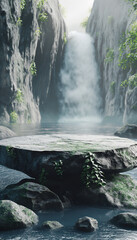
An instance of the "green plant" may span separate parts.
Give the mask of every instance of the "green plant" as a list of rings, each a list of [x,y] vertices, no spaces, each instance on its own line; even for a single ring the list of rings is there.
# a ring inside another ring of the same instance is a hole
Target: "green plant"
[[[40,37],[41,33],[42,33],[40,29],[41,28],[37,28],[34,34],[35,36]]]
[[[132,89],[137,86],[137,73],[133,75],[132,75],[127,79],[129,80],[125,80],[121,82],[121,86],[124,87],[130,86]]]
[[[39,15],[39,20],[42,22],[46,21],[48,18],[48,16],[46,12],[41,12]]]
[[[20,6],[22,11],[23,9],[24,11],[24,9],[26,5],[26,0],[21,0]]]
[[[21,26],[22,25],[22,21],[20,17],[17,19],[16,25],[19,26]]]
[[[64,33],[64,38],[63,36],[64,44],[68,43],[67,42],[67,36],[65,31]]]
[[[47,181],[47,176],[45,175],[47,175],[45,170],[46,169],[42,168],[39,178],[39,183],[43,185],[45,185]]]
[[[87,17],[81,22],[81,26],[84,28],[86,28],[88,21],[88,17]]]
[[[104,179],[104,177],[103,170],[102,172],[100,165],[95,162],[95,158],[94,154],[89,152],[85,157],[85,161],[83,165],[83,169],[81,174],[81,178],[83,183],[86,187],[86,188],[90,188],[91,186],[95,187],[99,187],[105,185],[106,183]]]
[[[35,76],[37,73],[36,64],[33,60],[32,63],[30,65],[30,71],[31,75]]]
[[[44,2],[45,3],[48,1],[46,0],[39,0],[37,4],[37,8],[40,10],[42,10],[44,6]]]
[[[106,56],[104,61],[107,63],[112,62],[114,59],[114,49],[110,48],[111,49],[107,49],[107,51]]]
[[[18,114],[14,111],[10,113],[10,122],[12,123],[16,123],[18,119]]]
[[[62,176],[63,174],[63,170],[62,166],[63,168],[63,164],[62,160],[57,161],[59,162],[55,161],[54,163],[55,169],[56,174]]]
[[[119,51],[119,65],[122,69],[126,69],[126,68],[137,64],[137,21],[136,21],[131,25],[130,30],[131,31],[127,31],[127,35],[125,36],[125,40],[120,44]]]
[[[22,103],[23,101],[23,94],[21,90],[19,88],[16,93],[16,99],[18,103]]]
[[[6,151],[8,155],[9,156],[13,158],[15,158],[15,155],[14,148],[10,146],[6,146]]]
[[[115,92],[115,81],[112,81],[110,84],[110,90],[113,95]]]

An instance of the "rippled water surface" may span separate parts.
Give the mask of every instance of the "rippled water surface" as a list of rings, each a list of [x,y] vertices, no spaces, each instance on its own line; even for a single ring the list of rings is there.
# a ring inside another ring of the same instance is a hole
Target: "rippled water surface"
[[[119,210],[106,209],[86,207],[76,207],[71,209],[65,210],[66,211],[60,213],[52,212],[43,213],[39,214],[40,223],[38,227],[35,227],[24,230],[20,230],[7,232],[6,233],[4,232],[0,234],[0,240],[6,239],[11,240],[9,239],[22,240],[38,240],[36,239],[47,240],[49,239],[54,240],[76,240],[74,239],[81,240],[117,240],[136,240],[137,238],[137,231],[131,231],[127,230],[119,229],[109,223],[109,221],[112,217],[120,212]],[[74,225],[78,218],[84,216],[88,216],[86,215],[93,217],[97,219],[99,223],[99,228],[96,232],[92,233],[81,233],[74,230]],[[57,230],[52,231],[42,230],[40,228],[41,224],[46,220],[57,220],[61,222],[64,226],[64,228]]]

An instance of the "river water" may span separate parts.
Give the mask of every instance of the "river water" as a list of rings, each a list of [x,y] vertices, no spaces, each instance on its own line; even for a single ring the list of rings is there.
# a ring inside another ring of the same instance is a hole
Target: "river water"
[[[0,233],[0,240],[46,240],[137,240],[137,231],[132,231],[128,230],[120,229],[110,224],[109,221],[111,218],[121,212],[126,211],[137,212],[137,210],[121,210],[101,208],[95,208],[84,206],[78,206],[63,210],[62,212],[52,212],[38,213],[39,219],[39,226],[30,228],[23,230],[19,230],[3,232]],[[38,125],[18,126],[12,126],[16,131],[18,135],[23,135],[46,134],[64,133],[87,134],[97,134],[112,135],[118,127],[117,126],[113,127],[114,126],[91,125],[86,122],[81,123],[54,123]],[[92,233],[82,233],[78,232],[74,229],[74,225],[78,218],[85,216],[89,216],[94,218],[98,220],[99,224],[99,228],[96,232]],[[64,225],[64,228],[54,231],[47,231],[40,228],[41,224],[46,220],[56,220],[60,222]],[[137,180],[137,170],[135,169],[126,173],[130,174],[133,178]],[[3,175],[5,170],[3,169]]]

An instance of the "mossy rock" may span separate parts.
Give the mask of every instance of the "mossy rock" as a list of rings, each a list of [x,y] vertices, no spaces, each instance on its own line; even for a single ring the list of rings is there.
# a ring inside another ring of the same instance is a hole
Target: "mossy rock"
[[[25,228],[32,225],[37,224],[38,220],[38,218],[36,214],[31,210],[23,206],[17,204],[11,201],[7,200],[4,200],[0,201],[0,230],[12,230],[14,229]]]

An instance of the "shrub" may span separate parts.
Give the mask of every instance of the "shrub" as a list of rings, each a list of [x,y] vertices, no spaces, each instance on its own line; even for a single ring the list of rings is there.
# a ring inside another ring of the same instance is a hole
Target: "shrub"
[[[16,93],[16,101],[17,99],[18,103],[22,103],[23,101],[23,94],[21,90],[19,88]]]
[[[48,18],[48,16],[46,12],[41,12],[39,15],[39,20],[42,22],[46,21]]]
[[[137,86],[137,73],[133,75],[132,75],[127,79],[129,80],[123,80],[125,81],[121,82],[121,86],[124,87],[130,86],[132,89]]]
[[[37,74],[36,63],[33,61],[30,65],[30,71],[31,75],[35,76]]]
[[[22,21],[20,17],[17,19],[16,25],[19,26],[21,26],[22,25]]]
[[[104,61],[107,63],[112,62],[114,59],[114,49],[110,48],[111,49],[107,49],[107,51],[106,56]]]
[[[20,6],[22,11],[23,9],[24,11],[24,9],[26,5],[26,0],[21,0]]]
[[[18,119],[18,114],[14,111],[10,113],[10,122],[12,123],[16,123]]]
[[[127,32],[127,36],[125,38],[124,42],[121,43],[119,49],[119,65],[122,69],[126,69],[126,68],[137,64],[137,21],[135,21],[131,26],[131,27],[130,31]]]

